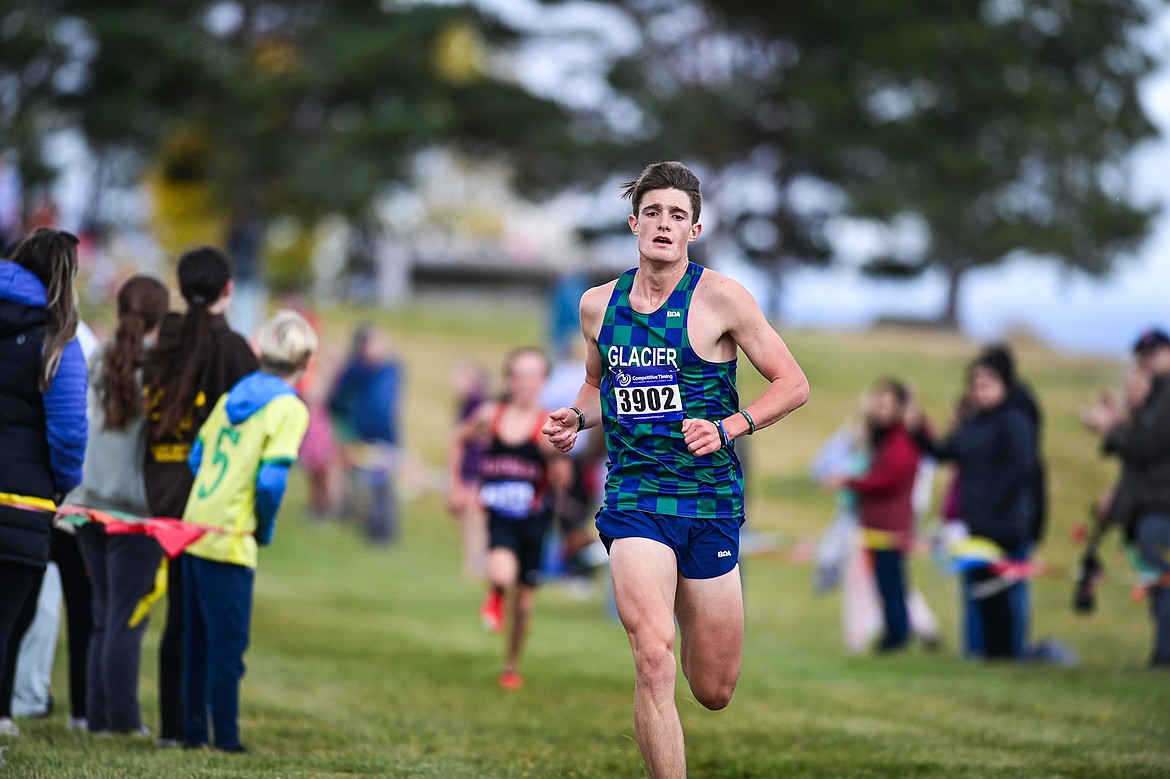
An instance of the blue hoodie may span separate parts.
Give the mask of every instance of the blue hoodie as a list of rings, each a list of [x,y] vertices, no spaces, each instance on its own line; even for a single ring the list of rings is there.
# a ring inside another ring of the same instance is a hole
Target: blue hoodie
[[[80,483],[87,438],[86,402],[87,376],[85,359],[78,341],[75,337],[65,346],[56,376],[42,395],[34,382],[31,387],[5,386],[0,379],[0,402],[13,406],[33,402],[33,393],[38,396],[43,407],[53,487],[55,492],[64,494]],[[0,261],[0,341],[7,341],[0,358],[0,369],[13,378],[18,372],[13,364],[2,364],[12,360],[22,360],[24,371],[28,371],[28,352],[19,350],[24,343],[22,335],[35,329],[42,334],[46,318],[46,291],[44,285],[33,273],[12,261]],[[2,430],[6,445],[13,444],[26,431]],[[20,484],[5,484],[0,490],[20,493]],[[8,416],[15,422],[30,422],[28,418]],[[39,356],[42,350],[37,350],[36,373],[39,376]]]
[[[238,425],[259,411],[275,398],[285,395],[296,395],[295,390],[279,377],[262,371],[256,371],[244,377],[229,391],[224,407],[231,425]],[[257,520],[256,541],[261,546],[271,543],[274,535],[276,516],[285,491],[291,461],[269,461],[260,464],[256,479],[256,500],[255,511]],[[202,459],[202,441],[197,438],[191,449],[188,461],[191,472],[197,475]]]

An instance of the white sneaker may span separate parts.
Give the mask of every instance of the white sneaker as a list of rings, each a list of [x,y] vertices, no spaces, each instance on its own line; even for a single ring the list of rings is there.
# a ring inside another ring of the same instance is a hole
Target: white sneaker
[[[88,731],[88,726],[87,719],[84,717],[74,717],[70,716],[67,721],[67,728],[70,730],[75,730]]]
[[[13,736],[19,736],[21,732],[20,729],[11,718],[5,717],[0,717],[0,735]]]

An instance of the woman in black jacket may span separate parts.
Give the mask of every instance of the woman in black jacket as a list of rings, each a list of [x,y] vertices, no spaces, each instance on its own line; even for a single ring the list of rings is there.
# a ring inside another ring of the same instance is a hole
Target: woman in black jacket
[[[16,654],[22,634],[34,615],[37,587],[49,558],[51,528],[57,501],[80,482],[86,441],[86,365],[75,335],[78,317],[74,302],[74,279],[77,269],[77,239],[69,234],[42,227],[16,246],[10,261],[0,261],[0,443],[0,582],[0,735],[19,734],[10,717]]]
[[[1036,466],[1035,425],[1015,405],[1007,402],[1011,385],[996,361],[982,358],[972,363],[968,372],[968,400],[972,410],[944,441],[935,442],[919,427],[916,436],[924,450],[940,460],[954,461],[959,472],[959,513],[972,536],[990,540],[1003,549],[1008,559],[1026,558],[1035,511],[1032,481]],[[983,645],[968,648],[972,653],[990,658],[1017,657],[1023,654],[1026,628],[1018,614],[1024,607],[1018,585],[1001,579],[989,564],[967,572],[967,590],[975,597],[967,602],[967,608],[976,608],[982,617]]]

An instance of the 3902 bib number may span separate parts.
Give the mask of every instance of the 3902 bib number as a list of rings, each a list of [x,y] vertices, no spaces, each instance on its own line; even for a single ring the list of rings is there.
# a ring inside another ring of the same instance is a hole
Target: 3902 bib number
[[[672,366],[629,366],[613,369],[613,392],[619,418],[627,422],[675,421],[684,418],[683,399],[678,385],[677,372]]]
[[[619,406],[619,412],[623,414],[668,411],[681,411],[681,405],[677,388],[673,386],[651,387],[617,388],[616,395]]]

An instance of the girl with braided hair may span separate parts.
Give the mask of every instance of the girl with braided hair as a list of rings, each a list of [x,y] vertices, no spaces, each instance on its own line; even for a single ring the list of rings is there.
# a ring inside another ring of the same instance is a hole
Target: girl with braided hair
[[[165,286],[153,277],[141,275],[128,279],[117,295],[117,327],[113,338],[90,360],[89,447],[84,465],[82,485],[68,497],[71,504],[140,516],[149,515],[143,473],[146,430],[142,399],[142,366],[168,308],[169,296]],[[139,601],[152,590],[163,553],[153,538],[139,534],[107,534],[103,525],[91,522],[78,528],[77,539],[92,585],[92,627],[87,658],[86,693],[87,728],[90,732],[145,733],[138,697],[141,648],[148,622],[145,618],[131,622]]]

